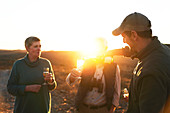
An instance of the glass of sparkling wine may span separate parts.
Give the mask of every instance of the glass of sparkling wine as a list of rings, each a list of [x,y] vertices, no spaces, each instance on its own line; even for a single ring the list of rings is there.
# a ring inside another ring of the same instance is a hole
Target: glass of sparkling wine
[[[78,59],[77,62],[77,70],[80,71],[81,71],[84,63],[84,60],[82,59]]]
[[[49,72],[49,68],[47,67],[46,66],[43,70],[44,81],[45,81],[42,85],[47,85],[46,80],[45,78],[47,74],[48,76]]]
[[[126,87],[125,89],[124,87],[123,92],[123,96],[126,102],[128,102],[129,93]]]

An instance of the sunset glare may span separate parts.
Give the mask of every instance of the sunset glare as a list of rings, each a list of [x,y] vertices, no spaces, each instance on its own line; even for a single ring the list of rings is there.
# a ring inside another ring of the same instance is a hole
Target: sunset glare
[[[101,56],[101,55],[103,56],[107,50],[107,49],[109,46],[108,42],[109,42],[106,38],[100,37],[97,38],[89,40],[91,41],[85,42],[83,43],[87,45],[81,46],[82,48],[80,51],[84,59],[85,57],[85,59],[92,58],[96,58],[97,56]],[[111,44],[110,46],[115,49],[122,48],[120,47],[124,45],[117,45],[121,43],[122,42],[118,43],[112,42],[114,43],[109,43]]]
[[[77,69],[81,69],[85,61],[82,59],[78,59],[77,62]]]
[[[47,51],[51,50],[58,51],[87,51],[93,53],[94,50],[92,41],[94,38],[101,37],[105,38],[108,42],[108,49],[115,49],[124,47],[123,41],[121,36],[117,37],[112,35],[112,30],[118,27],[121,23],[124,18],[129,14],[135,12],[139,12],[144,14],[150,19],[152,23],[153,35],[157,35],[161,42],[166,44],[170,43],[170,38],[167,38],[167,35],[170,24],[170,17],[169,13],[170,9],[168,0],[161,1],[161,0],[154,1],[142,0],[144,1],[128,0],[116,0],[118,1],[110,0],[86,0],[84,1],[76,0],[16,0],[1,0],[0,3],[0,35],[1,39],[0,44],[0,49],[11,49],[13,50],[18,49],[25,50],[24,43],[25,39],[30,36],[36,36],[40,38],[42,43],[42,51]]]

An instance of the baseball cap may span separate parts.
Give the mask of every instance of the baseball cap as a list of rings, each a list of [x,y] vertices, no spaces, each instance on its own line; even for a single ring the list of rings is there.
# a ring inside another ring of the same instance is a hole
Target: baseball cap
[[[150,30],[151,26],[151,23],[149,19],[144,15],[140,13],[135,12],[131,14],[130,14],[126,17],[118,28],[112,31],[112,34],[116,36],[117,36],[124,32],[125,31],[133,31],[131,30],[138,31],[145,31]]]

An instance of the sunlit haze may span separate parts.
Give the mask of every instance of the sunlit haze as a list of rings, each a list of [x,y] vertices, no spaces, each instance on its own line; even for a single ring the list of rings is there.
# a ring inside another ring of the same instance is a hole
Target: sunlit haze
[[[170,15],[169,13],[170,9],[168,0],[144,0],[140,1],[132,0],[0,0],[0,35],[1,39],[0,44],[0,49],[24,49],[24,42],[27,37],[32,36],[36,36],[40,38],[42,43],[42,50],[68,51],[77,50],[93,50],[93,45],[92,41],[94,38],[101,37],[105,38],[108,42],[108,49],[113,49],[120,48],[124,46],[121,36],[117,37],[112,35],[112,30],[118,27],[124,18],[129,14],[135,12],[139,12],[147,16],[151,21],[152,25],[153,35],[156,35],[162,43],[170,43],[169,33],[170,19]]]

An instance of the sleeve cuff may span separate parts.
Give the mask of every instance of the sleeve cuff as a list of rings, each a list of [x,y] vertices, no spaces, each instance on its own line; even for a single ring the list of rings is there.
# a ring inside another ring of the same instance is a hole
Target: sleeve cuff
[[[48,85],[53,85],[55,83],[54,79],[52,83],[48,82]]]
[[[119,103],[119,101],[117,100],[115,101],[112,102],[112,103],[114,106],[118,107]]]
[[[22,95],[26,94],[25,93],[25,89],[26,85],[22,85],[20,88],[19,93]]]

